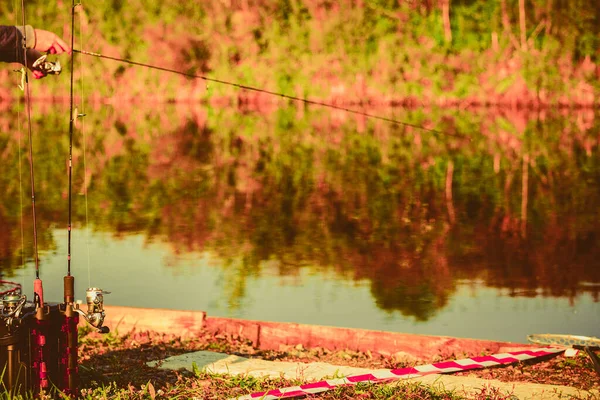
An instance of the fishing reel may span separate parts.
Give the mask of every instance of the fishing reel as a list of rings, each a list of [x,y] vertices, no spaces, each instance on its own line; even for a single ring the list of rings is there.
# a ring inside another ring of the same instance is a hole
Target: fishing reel
[[[19,293],[11,293],[6,295],[2,299],[2,304],[0,307],[0,318],[4,320],[8,328],[11,329],[16,319],[18,321],[22,313],[24,305],[26,304],[26,296]]]
[[[87,288],[86,293],[87,313],[79,309],[79,303],[75,306],[75,311],[79,313],[86,321],[100,333],[107,333],[110,331],[108,327],[103,326],[105,316],[103,295],[111,293],[98,288]]]
[[[58,60],[55,62],[47,61],[47,55],[43,55],[35,61],[32,66],[34,69],[38,69],[42,71],[48,75],[58,75],[61,73],[62,69],[60,62]]]

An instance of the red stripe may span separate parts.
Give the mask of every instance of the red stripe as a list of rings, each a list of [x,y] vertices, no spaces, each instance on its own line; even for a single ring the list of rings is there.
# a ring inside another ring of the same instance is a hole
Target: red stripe
[[[316,389],[320,388],[331,389],[335,387],[327,383],[327,381],[321,381],[319,382],[315,382],[306,384],[299,386],[303,389]]]
[[[389,372],[395,375],[400,376],[412,374],[419,374],[423,373],[421,372],[416,369],[412,367],[406,367],[408,368],[393,369]]]
[[[362,375],[349,376],[345,378],[349,381],[353,383],[367,381],[375,381],[380,380],[371,374],[364,374]]]
[[[294,391],[286,392],[286,393],[279,396],[281,398],[286,398],[302,396],[307,396],[305,395],[309,394],[301,390],[298,390]]]
[[[441,362],[433,364],[434,367],[441,369],[453,368],[468,369],[477,368],[482,366],[479,364],[477,364],[461,365],[453,361],[447,361],[445,362]]]
[[[502,364],[512,363],[525,360],[520,360],[514,357],[507,357],[501,358],[494,356],[479,356],[460,361],[473,361],[473,364],[462,365],[454,361],[447,361],[430,365],[439,369],[452,369],[467,370],[488,367],[477,363],[493,361]],[[275,396],[281,398],[288,398],[292,397],[305,396],[311,394],[300,390],[296,390],[284,393],[278,389],[265,392],[261,392],[250,394],[251,398],[261,398],[265,396]],[[413,367],[394,369],[389,371],[392,375],[401,376],[413,374],[425,375],[437,373],[451,372],[449,371],[436,371],[434,370],[426,372],[420,371]],[[391,379],[393,378],[378,378],[371,374],[362,374],[364,375],[349,376],[345,378],[350,382],[354,383],[366,381],[382,381]],[[533,358],[553,354],[555,352],[541,350],[539,351],[523,350],[523,351],[510,352],[509,354],[517,356],[522,355],[527,355]],[[302,389],[331,389],[339,385],[331,385],[325,381],[320,381],[299,386]]]

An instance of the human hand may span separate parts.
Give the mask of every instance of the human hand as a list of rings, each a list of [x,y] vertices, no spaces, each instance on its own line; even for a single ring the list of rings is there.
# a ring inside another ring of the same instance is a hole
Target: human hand
[[[36,39],[35,50],[46,52],[53,54],[61,54],[65,52],[71,55],[71,50],[67,43],[58,36],[52,32],[47,31],[39,29],[35,29]]]

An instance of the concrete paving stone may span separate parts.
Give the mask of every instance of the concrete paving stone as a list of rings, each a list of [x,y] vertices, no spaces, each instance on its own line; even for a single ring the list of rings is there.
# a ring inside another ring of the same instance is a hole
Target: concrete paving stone
[[[207,351],[197,351],[167,358],[161,361],[153,361],[148,363],[149,366],[158,366],[165,369],[178,370],[183,368],[191,370],[194,362],[199,370],[211,373],[237,375],[247,375],[255,377],[283,377],[288,379],[319,380],[325,377],[340,377],[371,372],[373,369],[344,366],[340,366],[319,362],[310,363],[275,361],[270,361],[259,359],[250,359],[234,355]]]

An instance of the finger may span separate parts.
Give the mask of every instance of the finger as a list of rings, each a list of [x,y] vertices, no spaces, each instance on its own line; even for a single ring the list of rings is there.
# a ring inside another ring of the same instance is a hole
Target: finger
[[[56,55],[57,54],[59,54],[63,52],[68,52],[69,54],[71,49],[70,49],[66,42],[64,42],[61,38],[57,36],[55,40],[55,42],[53,46],[57,51]]]

